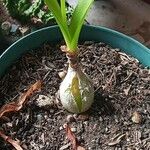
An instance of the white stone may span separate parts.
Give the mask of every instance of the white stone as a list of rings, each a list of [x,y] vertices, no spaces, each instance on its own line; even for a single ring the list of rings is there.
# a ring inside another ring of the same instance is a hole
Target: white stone
[[[36,101],[37,105],[40,107],[53,106],[54,104],[54,102],[53,97],[49,97],[44,95],[39,95],[38,99]]]

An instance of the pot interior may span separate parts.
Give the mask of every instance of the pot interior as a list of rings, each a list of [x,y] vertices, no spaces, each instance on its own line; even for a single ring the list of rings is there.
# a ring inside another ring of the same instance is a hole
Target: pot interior
[[[119,48],[120,49],[124,52],[138,59],[140,63],[144,65],[144,67],[150,67],[150,50],[146,47],[137,41],[123,34],[113,30],[106,28],[102,27],[90,26],[84,26],[80,37],[80,41],[90,41],[103,42],[115,48]],[[4,73],[12,64],[12,63],[25,53],[31,50],[32,49],[39,47],[42,43],[49,42],[53,42],[51,43],[57,42],[62,40],[62,36],[58,27],[59,26],[50,26],[52,27],[47,27],[36,31],[22,38],[13,44],[6,50],[4,52],[0,57],[0,78]]]

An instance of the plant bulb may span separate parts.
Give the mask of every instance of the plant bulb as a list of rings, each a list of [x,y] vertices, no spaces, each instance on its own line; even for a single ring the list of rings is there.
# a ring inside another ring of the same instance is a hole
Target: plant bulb
[[[94,88],[92,83],[88,76],[84,73],[82,71],[79,66],[77,69],[75,69],[70,66],[69,65],[68,71],[65,77],[60,86],[60,99],[63,106],[66,109],[70,112],[75,113],[80,113],[84,112],[88,110],[92,104],[94,99]]]

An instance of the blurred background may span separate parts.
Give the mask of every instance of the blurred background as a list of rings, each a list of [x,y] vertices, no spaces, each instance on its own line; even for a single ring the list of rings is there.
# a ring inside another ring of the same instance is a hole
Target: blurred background
[[[124,33],[136,39],[148,47],[150,47],[150,0],[95,0],[94,4],[91,9],[86,19],[86,23],[94,25],[98,25],[110,28]],[[4,51],[8,46],[21,37],[39,28],[50,25],[55,24],[55,20],[53,19],[53,15],[48,11],[46,6],[44,5],[43,0],[35,0],[30,3],[22,4],[27,1],[17,0],[11,1],[13,0],[4,0],[6,1],[0,0],[0,27],[1,25],[0,32],[0,52]],[[70,17],[73,9],[76,6],[77,0],[68,0],[67,7],[67,16]],[[22,3],[19,5],[14,7],[13,2],[17,2]]]

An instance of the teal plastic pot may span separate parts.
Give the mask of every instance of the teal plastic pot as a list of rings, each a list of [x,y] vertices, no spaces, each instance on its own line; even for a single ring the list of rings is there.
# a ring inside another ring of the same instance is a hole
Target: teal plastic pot
[[[100,41],[108,44],[115,48],[119,48],[126,53],[136,58],[146,67],[150,67],[150,49],[149,49],[140,43],[133,39],[123,34],[113,30],[107,28],[95,26],[84,26],[80,37],[80,41],[85,41],[87,40],[100,42]],[[45,42],[58,42],[62,40],[62,36],[58,27],[59,26],[50,26],[52,27],[47,27],[36,31],[22,38],[13,44],[7,49],[2,54],[0,57],[0,78],[13,63],[14,62],[21,56],[32,49],[32,50],[37,47],[38,47]]]

